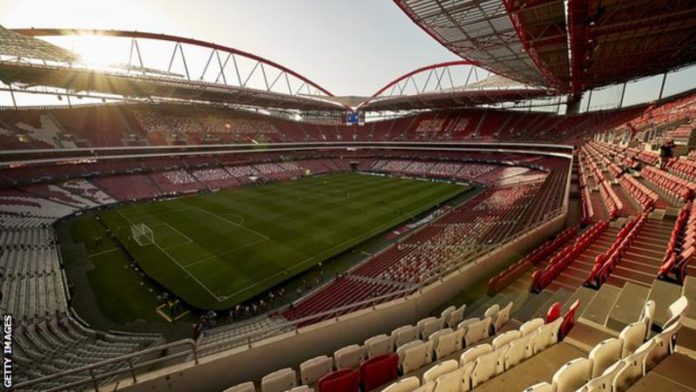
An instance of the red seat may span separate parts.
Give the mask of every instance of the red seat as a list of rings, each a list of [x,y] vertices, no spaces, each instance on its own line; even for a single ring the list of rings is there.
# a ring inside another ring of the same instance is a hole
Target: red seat
[[[362,386],[364,391],[369,391],[394,380],[398,377],[398,355],[393,353],[394,354],[387,354],[375,357],[363,363],[360,368],[360,375]]]
[[[577,310],[580,304],[580,300],[576,298],[576,300],[570,307],[567,313],[564,315],[563,320],[559,329],[559,339],[563,339],[570,331],[573,327],[575,323],[575,319]]]
[[[547,312],[546,318],[546,322],[547,324],[552,322],[559,318],[561,315],[561,306],[560,302],[555,302],[555,303],[551,305],[551,306]]]
[[[340,369],[326,375],[319,380],[318,385],[319,392],[359,392],[360,388],[360,374],[357,370],[347,369]]]

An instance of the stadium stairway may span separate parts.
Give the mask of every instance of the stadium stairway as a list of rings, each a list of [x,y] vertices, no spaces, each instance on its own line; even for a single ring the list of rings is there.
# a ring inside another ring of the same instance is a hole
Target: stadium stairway
[[[592,269],[596,256],[606,251],[613,243],[620,228],[610,225],[599,237],[566,268],[554,281],[550,283],[547,289],[551,291],[555,291],[562,288],[573,291],[578,287],[582,285]]]
[[[625,282],[631,282],[648,287],[652,284],[653,280],[656,275],[661,264],[669,241],[674,222],[655,219],[648,219],[645,225],[637,235],[636,238],[628,249],[626,254],[620,260],[608,278],[607,282],[622,288]]]

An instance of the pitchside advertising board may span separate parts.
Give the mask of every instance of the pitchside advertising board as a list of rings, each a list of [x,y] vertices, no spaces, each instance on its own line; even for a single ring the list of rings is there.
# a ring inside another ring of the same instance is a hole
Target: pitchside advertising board
[[[13,323],[13,319],[11,315],[2,313],[2,324],[3,328],[2,337],[3,367],[3,387],[6,389],[10,389],[13,385],[13,372],[12,347]]]

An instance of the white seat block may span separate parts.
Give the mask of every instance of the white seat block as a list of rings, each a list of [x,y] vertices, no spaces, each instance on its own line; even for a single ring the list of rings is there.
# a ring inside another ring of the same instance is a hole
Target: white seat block
[[[506,306],[498,311],[495,317],[492,322],[493,326],[494,333],[498,333],[501,329],[509,320],[511,311],[513,306],[513,302],[509,302]]]
[[[462,330],[452,330],[448,328],[444,330],[445,332],[439,335],[436,340],[433,341],[433,349],[435,357],[438,360],[462,349]]]
[[[416,324],[419,330],[419,334],[421,339],[427,339],[431,335],[443,327],[443,320],[439,318],[433,317],[428,317],[421,320]]]
[[[556,392],[574,392],[585,384],[591,377],[591,368],[592,364],[590,360],[586,358],[576,358],[563,365],[554,375],[552,380],[552,384]]]
[[[535,318],[526,322],[520,326],[519,330],[523,336],[527,336],[536,331],[537,329],[545,324],[544,319],[540,318]]]
[[[235,386],[226,389],[224,392],[256,392],[256,389],[253,383],[254,382],[244,382],[246,383],[239,384]]]
[[[466,304],[462,305],[454,311],[449,314],[446,320],[446,325],[451,328],[455,328],[462,320],[463,322],[463,316],[466,308]]]
[[[327,356],[323,355],[308,360],[300,364],[300,378],[303,385],[312,385],[319,381],[319,379],[333,370],[333,359]]]
[[[418,339],[418,327],[410,325],[406,325],[397,328],[391,332],[391,346],[395,348],[402,346],[404,344]]]
[[[381,392],[412,392],[416,390],[416,389],[420,387],[420,380],[416,377],[407,377],[399,380],[391,384]]]
[[[477,358],[471,377],[471,387],[475,388],[479,385],[497,375],[497,365],[498,353],[494,351],[483,355],[482,355]]]
[[[619,338],[623,341],[622,354],[622,358],[624,358],[631,354],[632,352],[642,344],[645,338],[646,334],[646,328],[644,322],[635,322],[626,326],[620,333]]]
[[[424,373],[423,378],[423,382],[426,383],[430,381],[436,381],[439,377],[443,375],[454,371],[458,369],[458,362],[455,360],[447,360],[432,367]]]
[[[364,354],[364,348],[354,344],[347,346],[335,351],[334,356],[334,360],[336,369],[347,368],[358,368],[363,360]]]
[[[384,334],[380,334],[372,337],[366,340],[364,344],[368,358],[372,358],[380,355],[387,354],[392,352],[391,340],[390,337]]]
[[[403,374],[407,374],[420,368],[432,362],[432,341],[427,341],[406,349],[404,351],[403,363],[401,361],[401,366]]]
[[[490,329],[491,321],[491,317],[487,317],[482,320],[472,323],[468,326],[464,336],[464,340],[467,347],[484,339],[488,338]]]
[[[529,341],[529,336],[521,336],[514,340],[509,343],[509,347],[505,356],[505,369],[510,369],[523,361],[528,358],[528,353],[532,352],[528,349]]]
[[[475,346],[468,349],[460,356],[460,367],[465,365],[468,363],[474,363],[479,356],[493,352],[493,347],[489,344],[482,344]]]
[[[648,300],[644,305],[643,309],[640,316],[639,321],[645,324],[646,328],[646,336],[643,338],[645,339],[648,337],[649,333],[652,328],[652,323],[654,318],[655,308],[656,305],[654,300]]]
[[[284,392],[296,386],[296,371],[290,368],[284,368],[271,373],[262,378],[261,383],[262,392]]]
[[[589,353],[588,357],[592,362],[592,368],[591,377],[597,377],[603,374],[606,369],[621,359],[623,341],[616,338],[609,338],[597,344]]]
[[[614,382],[614,388],[620,390],[624,390],[628,388],[645,374],[646,361],[656,347],[657,343],[653,338],[644,343],[631,354],[624,358],[626,366],[619,371]]]
[[[592,379],[579,390],[581,392],[612,392],[617,375],[621,372],[626,365],[625,360],[619,360],[606,369],[601,375]]]

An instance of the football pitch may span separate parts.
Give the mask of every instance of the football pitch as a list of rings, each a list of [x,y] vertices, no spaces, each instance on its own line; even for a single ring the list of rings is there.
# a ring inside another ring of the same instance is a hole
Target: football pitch
[[[101,212],[100,216],[151,278],[195,307],[206,309],[225,309],[253,297],[286,280],[380,233],[470,189],[464,185],[346,173],[301,178],[297,180],[225,190],[208,194],[184,197],[172,200],[133,204]],[[131,224],[146,224],[153,231],[154,243],[142,246],[131,238]]]

